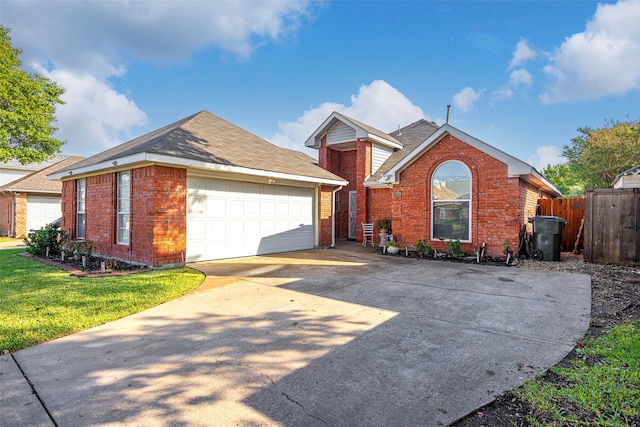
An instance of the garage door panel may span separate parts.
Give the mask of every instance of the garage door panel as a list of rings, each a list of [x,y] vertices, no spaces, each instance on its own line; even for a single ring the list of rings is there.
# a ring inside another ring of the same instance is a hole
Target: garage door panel
[[[315,232],[313,221],[314,189],[210,179],[188,178],[187,261],[227,258],[313,248]]]
[[[27,231],[33,230],[37,230],[56,220],[62,216],[61,205],[61,199],[57,198],[27,197],[26,220]]]

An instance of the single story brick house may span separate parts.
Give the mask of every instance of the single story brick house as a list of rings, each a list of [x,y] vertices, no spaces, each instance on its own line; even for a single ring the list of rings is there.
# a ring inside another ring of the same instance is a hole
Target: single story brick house
[[[344,179],[318,166],[316,160],[300,152],[276,146],[206,111],[203,111],[68,166],[48,177],[62,182],[62,227],[68,231],[72,239],[91,241],[94,253],[153,266],[171,265],[187,261],[199,261],[315,248],[332,245],[332,213],[334,192],[348,183]]]
[[[528,218],[536,215],[537,199],[562,197],[558,190],[530,165],[448,124],[440,126],[425,120],[418,121],[388,134],[334,111],[306,141],[305,146],[319,149],[319,166],[349,181],[337,194],[335,218],[336,238],[362,239],[361,223],[371,223],[383,218],[391,218],[393,235],[400,247],[414,249],[418,240],[426,241],[435,249],[446,250],[446,240],[459,240],[465,252],[472,253],[485,241],[487,254],[501,254],[506,240],[516,249],[521,225],[528,225]]]
[[[57,220],[61,217],[61,192],[62,186],[60,182],[48,180],[46,176],[82,159],[82,157],[59,155],[50,161],[42,164],[31,164],[26,168],[13,167],[11,163],[5,164],[5,177],[20,176],[16,179],[0,185],[0,236],[9,236],[19,238],[25,237],[29,231],[39,229],[47,224]],[[31,173],[24,174],[25,170]]]

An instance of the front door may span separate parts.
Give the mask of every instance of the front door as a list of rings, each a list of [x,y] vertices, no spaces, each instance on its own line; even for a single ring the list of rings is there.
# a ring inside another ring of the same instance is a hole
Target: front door
[[[356,239],[356,233],[357,229],[356,222],[356,200],[357,200],[356,196],[357,192],[355,191],[349,191],[349,196],[348,219],[349,219],[348,226],[348,239]]]

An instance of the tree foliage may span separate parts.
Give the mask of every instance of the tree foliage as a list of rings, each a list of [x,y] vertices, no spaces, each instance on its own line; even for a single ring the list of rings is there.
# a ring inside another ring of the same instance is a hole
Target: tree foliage
[[[584,185],[584,189],[603,188],[611,187],[613,181],[618,174],[640,164],[640,121],[631,122],[608,121],[602,129],[581,128],[577,130],[583,134],[572,139],[572,144],[563,147],[563,154],[568,160],[568,165],[571,171]]]
[[[558,165],[548,165],[542,172],[543,176],[562,192],[564,197],[584,197],[584,185],[582,182],[571,169],[567,163],[563,163]]]
[[[56,83],[37,73],[31,74],[20,70],[21,62],[18,56],[22,51],[11,46],[11,40],[8,34],[9,30],[5,27],[0,25],[0,163],[14,158],[23,163],[39,162],[47,159],[59,151],[62,142],[53,138],[53,134],[57,129],[50,124],[55,120],[54,116],[56,104],[62,104],[60,97],[64,92]]]

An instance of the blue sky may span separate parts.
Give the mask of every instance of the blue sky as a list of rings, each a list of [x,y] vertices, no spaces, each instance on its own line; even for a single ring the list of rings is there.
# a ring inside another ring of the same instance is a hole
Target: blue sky
[[[570,143],[580,127],[600,128],[606,120],[640,119],[640,1],[597,2],[589,1],[405,1],[163,1],[1,0],[0,23],[9,28],[13,46],[22,48],[23,69],[42,73],[65,87],[64,105],[57,108],[57,137],[65,141],[62,153],[88,156],[205,109],[273,143],[316,155],[303,147],[306,139],[334,109],[387,132],[423,118],[444,124],[447,106],[451,105],[450,124],[541,169],[547,164],[560,164],[562,146]]]

